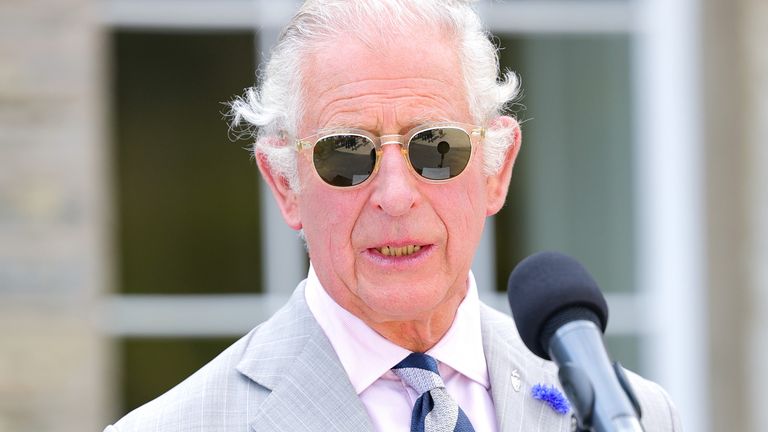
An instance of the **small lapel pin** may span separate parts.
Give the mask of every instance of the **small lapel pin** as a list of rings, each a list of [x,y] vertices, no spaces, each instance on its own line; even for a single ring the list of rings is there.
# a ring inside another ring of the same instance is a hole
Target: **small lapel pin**
[[[519,371],[516,369],[512,371],[511,379],[511,383],[514,391],[519,392],[521,389],[521,382],[520,375]]]
[[[556,412],[562,415],[567,414],[570,410],[570,406],[566,397],[555,387],[552,385],[537,384],[532,387],[532,395],[535,399],[543,401],[548,405]]]

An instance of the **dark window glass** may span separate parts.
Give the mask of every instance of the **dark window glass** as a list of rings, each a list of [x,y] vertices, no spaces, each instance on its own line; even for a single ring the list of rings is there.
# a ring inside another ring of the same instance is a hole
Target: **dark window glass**
[[[121,373],[119,377],[122,391],[122,414],[127,413],[162,394],[179,383],[215,357],[237,339],[147,339],[131,338],[122,340],[119,344],[120,360],[122,364]]]
[[[228,138],[228,126],[222,115],[226,110],[224,103],[253,83],[255,66],[254,36],[251,32],[179,33],[145,33],[118,31],[112,34],[113,64],[113,125],[115,146],[117,247],[120,292],[126,293],[223,293],[260,291],[260,242],[258,172],[245,147],[246,142],[231,142]]]
[[[643,373],[640,355],[640,342],[641,338],[637,336],[627,335],[614,335],[605,337],[606,347],[613,361],[619,361],[625,368],[638,373]]]
[[[540,36],[500,38],[502,64],[520,74],[524,91],[518,116],[523,123],[523,144],[514,171],[507,204],[496,218],[497,236],[497,287],[506,289],[506,280],[514,265],[527,255],[540,250],[558,250],[573,255],[588,268],[605,292],[626,292],[634,290],[634,242],[631,98],[629,37],[622,35],[596,36]]]

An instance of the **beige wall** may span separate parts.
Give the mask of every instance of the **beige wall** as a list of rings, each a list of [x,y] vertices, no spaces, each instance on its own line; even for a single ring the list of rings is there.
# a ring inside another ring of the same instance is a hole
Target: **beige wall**
[[[748,226],[749,231],[747,252],[749,265],[747,301],[749,314],[745,324],[748,329],[746,340],[748,349],[743,351],[746,361],[744,376],[750,387],[745,391],[750,411],[748,417],[749,430],[758,431],[765,429],[766,391],[768,387],[768,53],[765,46],[768,41],[768,2],[761,0],[748,0],[742,14],[744,32],[742,39],[745,70],[743,77],[747,86],[744,90],[746,156],[748,161],[746,178]]]
[[[27,1],[0,1],[0,432],[82,431],[99,430],[105,418],[107,382],[105,342],[95,325],[94,310],[99,293],[107,286],[108,264],[105,236],[105,160],[104,155],[101,65],[104,58],[95,0]]]
[[[712,423],[711,431],[746,430],[748,408],[744,389],[746,385],[745,369],[742,354],[745,350],[745,339],[733,336],[745,334],[746,326],[742,318],[746,304],[745,293],[748,279],[745,243],[748,233],[746,222],[745,150],[743,122],[744,114],[743,99],[742,54],[739,48],[741,37],[739,3],[729,4],[721,0],[707,0],[704,5],[703,41],[703,110],[706,146],[707,198],[708,273],[710,296],[709,303],[711,419]]]
[[[768,58],[765,48],[768,37],[768,4],[763,0],[705,0],[704,5],[703,59],[705,132],[707,152],[707,192],[710,299],[710,363],[712,431],[759,431],[764,429],[765,389],[768,385],[768,268],[768,151]]]

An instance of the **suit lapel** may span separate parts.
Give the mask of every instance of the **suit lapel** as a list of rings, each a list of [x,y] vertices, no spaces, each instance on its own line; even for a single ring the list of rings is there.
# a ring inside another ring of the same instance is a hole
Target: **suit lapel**
[[[346,431],[350,432],[371,431],[372,427],[364,407],[351,384],[329,341],[306,306],[303,283],[297,288],[288,304],[255,331],[237,368],[244,375],[271,392],[256,408],[249,419],[251,429],[258,432],[279,431]],[[481,309],[481,322],[484,350],[500,432],[545,431],[569,431],[570,416],[559,415],[543,403],[531,397],[531,387],[537,383],[559,385],[554,366],[530,354],[522,343],[512,320],[507,316],[482,304]]]
[[[496,412],[500,432],[542,431],[569,431],[570,415],[560,415],[546,405],[531,396],[531,388],[536,384],[554,385],[560,387],[553,365],[531,354],[522,343],[513,322],[505,315],[482,304],[481,309],[481,324],[483,336],[483,345],[491,383],[491,390]]]
[[[257,408],[249,421],[252,431],[371,431],[370,421],[365,410],[349,380],[330,343],[305,304],[303,284],[296,291],[287,305],[271,319],[262,325],[254,335],[241,361],[237,367],[239,371],[271,392]]]

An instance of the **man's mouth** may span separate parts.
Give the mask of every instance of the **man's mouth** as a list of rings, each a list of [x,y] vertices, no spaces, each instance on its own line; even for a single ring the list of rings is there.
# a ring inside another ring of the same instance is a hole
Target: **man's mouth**
[[[384,256],[407,256],[413,254],[417,252],[421,249],[421,245],[408,245],[400,247],[388,246],[384,246],[376,249]]]

